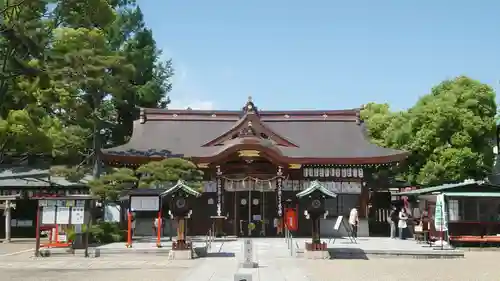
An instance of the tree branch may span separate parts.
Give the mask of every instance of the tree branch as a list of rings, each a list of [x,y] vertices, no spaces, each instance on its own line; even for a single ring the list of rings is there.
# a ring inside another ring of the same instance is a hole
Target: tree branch
[[[10,9],[19,7],[25,3],[26,1],[27,0],[22,0],[18,2],[13,4],[7,4],[6,7],[2,8],[0,11],[0,15],[4,14],[5,13]]]

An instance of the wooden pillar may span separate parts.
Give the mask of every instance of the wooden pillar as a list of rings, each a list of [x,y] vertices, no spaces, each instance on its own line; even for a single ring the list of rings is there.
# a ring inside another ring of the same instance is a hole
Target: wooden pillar
[[[368,215],[367,211],[367,207],[369,202],[369,187],[366,185],[362,185],[361,192],[358,202],[359,208],[358,212],[360,218],[366,218]]]
[[[234,209],[233,220],[233,231],[235,236],[238,236],[239,218],[238,220],[238,205],[239,207],[238,200],[238,192],[234,191],[233,192],[234,200],[233,204]]]
[[[177,226],[177,239],[178,243],[182,241],[182,242],[185,241],[185,218],[183,217],[178,217],[177,220],[178,221]]]

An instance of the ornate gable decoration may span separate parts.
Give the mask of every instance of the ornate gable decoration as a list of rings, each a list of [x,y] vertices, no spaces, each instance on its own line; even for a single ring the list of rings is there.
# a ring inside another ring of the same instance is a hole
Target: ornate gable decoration
[[[251,96],[249,96],[247,102],[243,108],[243,113],[246,114],[257,114],[258,116],[258,109],[254,104]]]
[[[242,109],[243,114],[240,120],[228,131],[218,137],[203,145],[203,147],[222,145],[227,141],[232,139],[253,137],[255,138],[271,140],[278,145],[288,147],[299,147],[276,133],[262,123],[259,116],[257,107],[254,104],[251,97],[249,97],[247,102]]]

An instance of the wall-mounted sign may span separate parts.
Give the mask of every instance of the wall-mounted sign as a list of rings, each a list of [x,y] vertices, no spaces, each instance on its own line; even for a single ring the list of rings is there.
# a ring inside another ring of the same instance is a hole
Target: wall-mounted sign
[[[158,196],[131,196],[130,199],[130,209],[134,211],[159,211],[160,209],[160,197]]]
[[[56,220],[56,207],[54,206],[46,206],[48,207],[43,207],[42,212],[41,224],[55,224]]]
[[[57,207],[56,216],[56,224],[62,225],[66,225],[70,224],[70,207]]]
[[[84,208],[82,207],[72,207],[71,214],[71,224],[76,225],[80,225],[84,224]]]

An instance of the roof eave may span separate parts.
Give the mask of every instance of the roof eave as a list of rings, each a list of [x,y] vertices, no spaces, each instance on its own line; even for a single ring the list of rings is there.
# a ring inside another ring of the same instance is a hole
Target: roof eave
[[[202,195],[199,192],[186,185],[182,180],[178,180],[177,184],[163,192],[162,194],[161,192],[161,196],[167,196],[171,194],[180,189],[181,189],[191,195],[196,197],[200,197]]]
[[[309,195],[315,191],[317,190],[321,192],[323,194],[329,197],[331,197],[333,198],[337,196],[338,195],[334,193],[327,189],[317,180],[315,180],[310,184],[308,188],[296,194],[297,198],[302,198]]]

